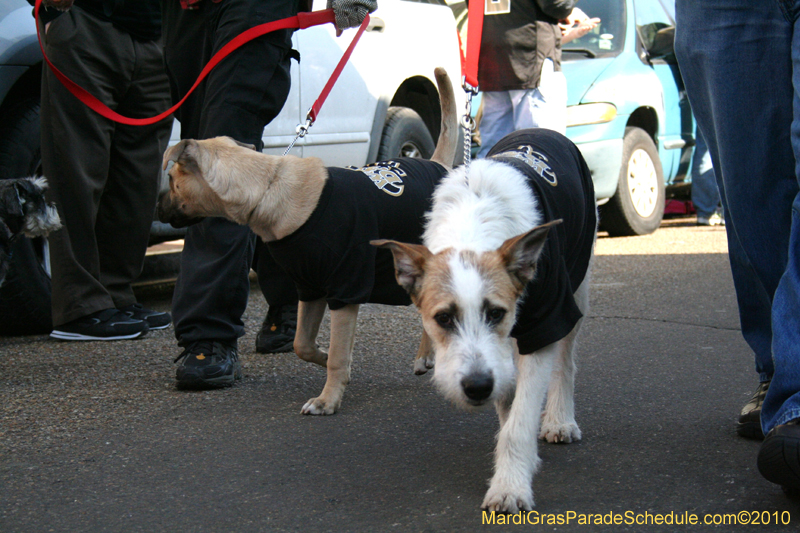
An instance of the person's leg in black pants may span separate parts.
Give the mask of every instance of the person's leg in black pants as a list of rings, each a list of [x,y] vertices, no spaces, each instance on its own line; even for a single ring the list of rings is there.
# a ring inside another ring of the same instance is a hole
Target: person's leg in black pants
[[[253,268],[257,273],[260,288],[269,306],[268,311],[256,339],[256,351],[260,353],[279,353],[292,351],[297,323],[297,310],[298,298],[295,285],[272,257],[268,247],[263,241],[257,239]]]
[[[177,375],[179,386],[223,386],[232,384],[240,375],[237,351],[237,339],[244,334],[242,316],[247,304],[249,289],[249,272],[255,246],[255,237],[249,228],[218,218],[209,218],[188,229],[173,304],[173,315],[178,344],[185,348]],[[181,137],[201,139],[226,135],[261,149],[263,128],[279,113],[288,95],[290,84],[291,31],[284,30],[266,35],[248,43],[221,62],[175,114],[181,123]],[[178,1],[163,2],[166,61],[174,100],[182,98],[193,84],[203,67],[217,51],[234,37],[249,27],[296,14],[299,0],[227,0],[223,2],[201,2],[197,10],[182,10]]]
[[[171,126],[169,120],[146,126],[128,126],[106,119],[77,100],[47,67],[42,70],[42,166],[50,184],[50,199],[56,202],[64,227],[49,236],[52,272],[53,337],[65,340],[130,338],[147,331],[142,319],[133,319],[132,330],[115,332],[114,323],[121,324],[120,315],[108,312],[137,304],[130,284],[141,274],[159,184],[161,155],[166,147]],[[138,41],[125,32],[77,6],[54,20],[44,36],[47,53],[68,76],[113,109],[126,116],[144,117],[156,115],[168,107],[169,95],[160,45],[153,41]],[[166,313],[151,313],[159,315],[169,323]],[[105,330],[94,327],[108,324]]]

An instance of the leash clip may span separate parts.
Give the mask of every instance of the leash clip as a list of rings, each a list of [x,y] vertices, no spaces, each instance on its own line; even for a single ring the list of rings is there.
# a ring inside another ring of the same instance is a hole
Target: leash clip
[[[308,132],[313,124],[312,118],[307,118],[305,124],[299,124],[296,129],[296,133],[298,138],[303,138]]]
[[[313,107],[307,114],[306,122],[303,124],[299,124],[296,128],[296,135],[283,154],[284,156],[288,154],[295,144],[300,138],[304,138],[307,134],[314,122],[312,117],[313,111]]]
[[[464,161],[465,171],[468,173],[471,161],[471,147],[472,133],[475,128],[475,122],[471,115],[472,107],[472,98],[478,94],[478,87],[472,85],[466,81],[466,76],[462,76],[462,85],[466,94],[466,106],[464,115],[461,118],[461,125],[464,130]]]
[[[479,91],[479,87],[478,86],[474,86],[469,83],[466,78],[466,75],[462,75],[462,87],[464,88],[465,92],[469,93],[473,96],[477,95]]]

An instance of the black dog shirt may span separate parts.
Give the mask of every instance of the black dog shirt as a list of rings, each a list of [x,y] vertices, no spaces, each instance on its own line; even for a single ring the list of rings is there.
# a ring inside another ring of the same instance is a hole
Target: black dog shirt
[[[393,305],[409,305],[411,301],[405,291],[396,283],[392,252],[369,245],[370,240],[391,239],[408,243],[420,243],[423,231],[424,213],[430,210],[433,190],[447,171],[443,166],[427,160],[407,158],[398,158],[360,168],[327,168],[329,176],[316,207],[310,217],[298,230],[282,239],[268,243],[269,249],[275,259],[295,282],[300,301],[310,301],[325,298],[332,311],[349,304],[375,303]]]
[[[578,148],[564,136],[546,129],[532,129],[515,132],[501,139],[487,156],[512,166],[527,176],[544,216],[542,223],[561,218],[563,223],[555,226],[549,232],[544,249],[537,264],[536,277],[527,286],[524,298],[518,309],[517,320],[511,334],[517,340],[521,354],[529,354],[563,338],[572,330],[582,315],[572,295],[585,278],[591,256],[597,222],[594,189],[590,172]]]

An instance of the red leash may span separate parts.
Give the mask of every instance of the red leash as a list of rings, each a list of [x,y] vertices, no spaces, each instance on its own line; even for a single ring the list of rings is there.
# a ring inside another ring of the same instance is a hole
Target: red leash
[[[483,25],[485,0],[469,0],[468,9],[467,44],[466,58],[462,50],[462,71],[464,88],[474,93],[478,92],[478,68]]]
[[[37,34],[44,59],[55,75],[68,90],[82,102],[100,115],[120,123],[141,126],[156,123],[168,117],[183,104],[188,97],[216,65],[236,49],[255,38],[280,29],[302,29],[335,21],[333,10],[325,10],[307,13],[303,12],[291,17],[255,26],[239,35],[226,44],[220,51],[216,53],[204,68],[195,83],[181,100],[168,110],[154,117],[138,119],[122,116],[111,109],[94,96],[71,80],[54,66],[46,56],[40,33],[39,12],[42,0],[36,0],[34,8],[37,30]],[[371,18],[367,15],[316,102],[309,112],[308,118],[313,122],[360,38]]]
[[[464,166],[468,171],[471,161],[471,143],[472,133],[475,128],[475,123],[471,116],[472,98],[479,93],[478,75],[479,59],[483,25],[485,0],[468,0],[467,43],[466,53],[464,52],[459,33],[459,49],[461,57],[462,85],[466,95],[466,108],[460,124],[464,130]]]

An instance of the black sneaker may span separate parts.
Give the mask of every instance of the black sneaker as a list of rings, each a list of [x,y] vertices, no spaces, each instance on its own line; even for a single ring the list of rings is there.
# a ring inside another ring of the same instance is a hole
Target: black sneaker
[[[751,398],[741,411],[738,421],[736,430],[738,435],[749,439],[762,440],[764,436],[761,426],[760,418],[761,408],[771,381],[767,381],[760,384]]]
[[[137,303],[118,309],[122,312],[126,314],[130,317],[139,320],[143,320],[147,322],[150,330],[157,330],[167,328],[171,323],[171,317],[169,313],[152,310],[145,308],[140,303]]]
[[[177,387],[181,389],[209,389],[225,387],[233,385],[234,381],[242,378],[242,371],[238,358],[236,346],[218,341],[205,340],[195,342],[190,345],[176,358],[175,363],[183,359],[176,372]]]
[[[50,335],[51,337],[62,340],[115,340],[132,339],[145,335],[149,330],[148,324],[144,320],[134,319],[114,308],[99,311],[54,328]]]
[[[764,478],[773,483],[780,485],[787,494],[795,495],[800,494],[800,419],[796,419],[787,423],[774,427],[766,436],[759,450],[757,461],[758,470]]]
[[[291,306],[270,306],[266,317],[256,338],[256,352],[261,353],[276,353],[289,352],[293,351],[293,346],[297,324],[297,305]]]

